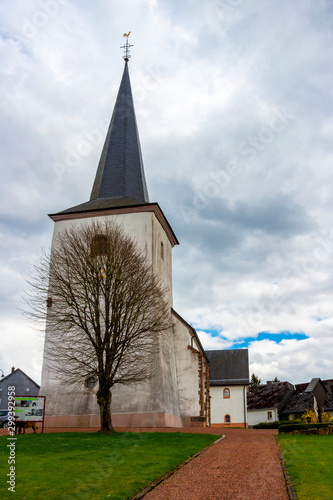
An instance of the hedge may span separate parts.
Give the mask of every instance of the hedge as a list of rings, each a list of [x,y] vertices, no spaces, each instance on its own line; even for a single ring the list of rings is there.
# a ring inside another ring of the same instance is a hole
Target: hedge
[[[252,428],[257,429],[278,429],[280,425],[288,425],[288,421],[274,421],[272,422],[264,422],[251,426]]]
[[[303,423],[305,424],[299,424],[279,425],[278,429],[279,433],[284,432],[291,432],[295,430],[306,430],[310,428],[318,428],[316,429],[328,427],[329,423],[317,423],[307,424]]]

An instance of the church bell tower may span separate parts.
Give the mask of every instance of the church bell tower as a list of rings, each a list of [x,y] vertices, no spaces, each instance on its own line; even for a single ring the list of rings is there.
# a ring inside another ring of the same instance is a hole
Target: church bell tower
[[[149,201],[129,75],[129,45],[127,36],[124,48],[124,69],[112,116],[98,166],[89,201],[50,215],[55,224],[52,245],[56,244],[57,235],[66,228],[90,223],[98,218],[102,220],[111,219],[121,224],[125,232],[135,240],[139,248],[144,251],[153,268],[153,272],[158,273],[168,291],[168,302],[170,313],[170,328],[161,340],[156,361],[156,369],[153,378],[139,383],[137,387],[115,386],[112,391],[111,413],[114,426],[140,426],[149,427],[182,426],[177,380],[174,338],[172,327],[172,248],[179,242],[157,202]],[[50,427],[58,426],[65,427],[99,426],[99,409],[96,399],[96,388],[87,387],[83,380],[82,387],[73,387],[60,382],[47,364],[44,357],[42,375],[41,394],[46,396],[46,425]],[[46,347],[50,333],[46,327],[45,338]]]

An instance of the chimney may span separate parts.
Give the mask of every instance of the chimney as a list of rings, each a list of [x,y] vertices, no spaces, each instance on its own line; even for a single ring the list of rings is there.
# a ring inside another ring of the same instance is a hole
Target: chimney
[[[267,390],[271,390],[272,388],[272,381],[267,381],[266,386]]]
[[[12,365],[11,373],[13,373],[15,371],[15,367],[13,366]]]

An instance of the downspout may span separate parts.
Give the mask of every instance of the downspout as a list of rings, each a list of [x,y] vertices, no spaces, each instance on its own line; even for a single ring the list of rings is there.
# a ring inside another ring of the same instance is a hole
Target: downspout
[[[244,410],[244,428],[248,427],[247,426],[247,420],[246,415],[247,417],[246,400],[246,386],[243,386],[243,394]]]

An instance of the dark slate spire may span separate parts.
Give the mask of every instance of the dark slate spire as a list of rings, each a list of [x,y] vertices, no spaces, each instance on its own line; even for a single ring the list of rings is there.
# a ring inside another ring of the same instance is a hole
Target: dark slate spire
[[[83,212],[98,209],[136,205],[149,203],[148,194],[145,177],[138,131],[135,114],[128,69],[128,58],[124,58],[125,64],[123,75],[113,113],[101,156],[91,194],[90,201],[81,204],[61,212],[64,213]]]
[[[117,198],[121,197],[133,199],[134,201],[149,203],[137,126],[129,77],[128,64],[126,59],[124,71],[111,121],[97,171],[95,180],[92,191],[90,200],[102,198]]]

